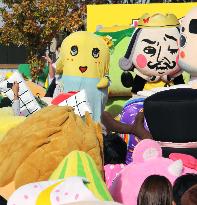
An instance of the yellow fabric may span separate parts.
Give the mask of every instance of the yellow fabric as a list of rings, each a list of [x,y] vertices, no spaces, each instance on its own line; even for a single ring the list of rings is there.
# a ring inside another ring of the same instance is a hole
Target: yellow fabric
[[[103,79],[102,77],[100,81],[97,85],[97,88],[102,89],[102,88],[106,88],[109,84],[109,79],[105,77],[103,77]]]
[[[36,205],[51,205],[50,195],[52,190],[61,183],[63,183],[61,182],[63,181],[59,182],[55,184],[50,186],[40,193],[37,200],[36,201]]]
[[[101,127],[92,120],[89,114],[86,114],[86,118],[84,122],[79,116],[74,113],[73,108],[69,107],[53,106],[49,106],[44,108],[30,116],[22,123],[15,128],[9,131],[0,143],[0,187],[2,187],[13,181],[15,182],[16,188],[28,183],[48,180],[52,173],[65,156],[74,150],[80,150],[88,153],[94,160],[100,172],[102,173],[103,167],[103,158],[102,154],[103,144],[101,131]]]
[[[7,72],[5,78],[7,79],[11,77],[13,73],[14,72]]]
[[[64,159],[59,165],[53,173],[50,178],[50,180],[55,180],[74,176],[78,176],[85,177],[89,182],[86,186],[99,200],[103,200],[105,201],[112,200],[111,195],[110,195],[105,183],[104,182],[94,162],[90,156],[84,152],[78,151],[73,151],[66,157]]]
[[[26,118],[27,117],[18,116],[14,116],[13,113],[12,108],[1,108],[0,111],[0,143],[4,137],[9,130],[16,127],[18,125],[23,122]]]
[[[47,79],[45,83],[45,88],[47,89],[49,86],[49,80]]]
[[[155,83],[148,82],[145,84],[144,89],[145,90],[149,90],[160,87],[164,87],[166,83],[162,82],[164,81],[160,81],[158,82],[153,82]],[[184,72],[183,73],[183,78],[186,84],[187,84],[190,78],[190,75],[188,73]],[[171,87],[173,84],[174,86],[173,82],[170,82]]]
[[[165,86],[163,85],[167,84],[162,81],[158,81],[160,82],[149,83],[151,82],[146,83],[144,87],[144,90],[150,90],[154,88],[163,87]],[[173,85],[172,81],[170,84],[171,85]]]
[[[64,40],[61,46],[60,55],[59,53],[59,58],[56,65],[57,67],[57,73],[61,73],[63,70],[63,75],[66,76],[73,76],[91,78],[102,78],[109,73],[109,62],[110,56],[109,49],[106,43],[102,38],[95,35],[95,34],[84,31],[79,31],[81,32],[77,32],[73,33]],[[92,52],[94,48],[98,48],[99,50],[99,57],[95,59],[92,55]],[[71,55],[71,47],[73,46],[77,46],[78,48],[78,53],[74,56]],[[86,71],[82,73],[79,69],[81,65],[83,67],[87,66],[87,70]]]
[[[15,183],[14,182],[10,182],[9,184],[3,187],[0,187],[0,195],[7,200],[9,199],[9,198],[15,190]]]
[[[32,83],[34,82],[27,80],[29,81],[25,81],[26,84],[34,96],[44,97],[46,93],[46,90],[42,87],[39,85],[35,83]]]
[[[150,27],[176,27],[180,25],[180,24],[177,18],[174,14],[169,14],[156,13],[150,14],[146,13],[139,19],[138,26],[139,28]]]

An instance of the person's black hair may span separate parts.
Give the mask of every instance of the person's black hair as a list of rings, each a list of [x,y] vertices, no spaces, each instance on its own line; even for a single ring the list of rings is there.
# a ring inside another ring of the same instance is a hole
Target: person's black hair
[[[170,182],[166,177],[157,175],[152,175],[148,177],[147,177],[143,183],[140,189],[137,200],[137,205],[172,205],[173,198],[172,195],[172,186]]]
[[[176,204],[177,205],[181,205],[181,198],[182,196],[188,189],[197,184],[197,174],[185,174],[187,175],[183,175],[177,178],[174,183],[173,188],[173,197],[174,201]]]
[[[106,137],[105,135],[103,140],[104,142],[104,162],[105,166],[107,164],[125,164],[127,152],[127,145],[125,141],[117,134],[108,134]]]

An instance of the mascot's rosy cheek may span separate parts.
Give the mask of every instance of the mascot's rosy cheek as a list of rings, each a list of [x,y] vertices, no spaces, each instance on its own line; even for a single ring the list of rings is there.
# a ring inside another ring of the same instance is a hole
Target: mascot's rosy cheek
[[[147,61],[146,57],[142,54],[139,54],[136,59],[136,62],[139,67],[143,69],[144,68],[147,66]]]

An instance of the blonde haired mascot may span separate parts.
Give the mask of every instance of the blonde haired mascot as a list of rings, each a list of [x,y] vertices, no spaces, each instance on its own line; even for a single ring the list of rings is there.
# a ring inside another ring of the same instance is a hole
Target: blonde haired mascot
[[[104,110],[105,104],[107,102],[109,81],[108,75],[109,71],[109,63],[110,55],[108,46],[102,38],[97,36],[94,34],[84,31],[82,31],[73,33],[66,38],[62,43],[58,62],[57,63],[57,73],[63,72],[62,80],[64,85],[64,92],[75,91],[80,91],[84,89],[86,91],[87,99],[92,111],[92,116],[95,121],[99,122],[101,114]]]

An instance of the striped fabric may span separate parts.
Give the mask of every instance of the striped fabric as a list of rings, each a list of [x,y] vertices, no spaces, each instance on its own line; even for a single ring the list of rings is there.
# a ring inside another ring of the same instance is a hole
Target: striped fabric
[[[79,151],[73,151],[61,162],[48,181],[45,181],[27,184],[21,187],[15,191],[8,201],[8,205],[61,205],[69,203],[84,201],[113,201],[113,200],[108,190],[106,185],[103,180],[92,158],[87,154],[83,152]]]
[[[98,170],[97,169],[96,165],[92,158],[87,154],[83,152],[79,151],[73,151],[64,159],[53,173],[51,177],[49,178],[52,180],[61,179],[73,176],[79,176],[84,177],[90,182],[86,184],[88,188],[98,199],[106,201],[111,201],[113,200]]]

